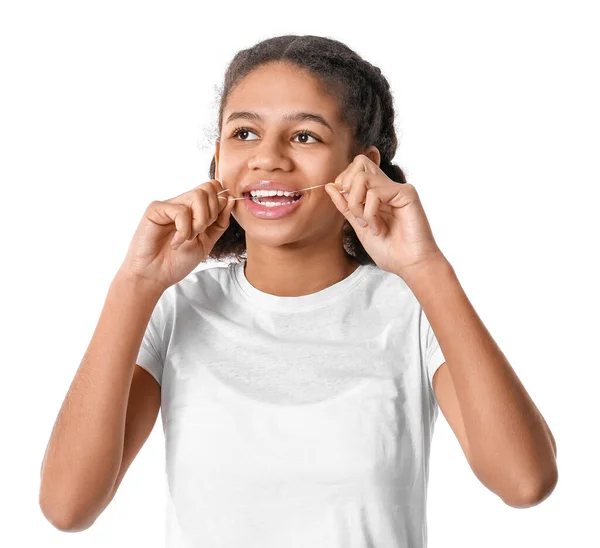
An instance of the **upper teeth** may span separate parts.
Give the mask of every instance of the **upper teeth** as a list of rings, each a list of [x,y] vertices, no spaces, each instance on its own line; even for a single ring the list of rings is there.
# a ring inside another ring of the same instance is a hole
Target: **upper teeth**
[[[279,190],[262,190],[258,191],[252,190],[254,191],[250,191],[250,194],[255,197],[278,196],[286,196],[290,197],[301,194],[298,192],[291,192]]]

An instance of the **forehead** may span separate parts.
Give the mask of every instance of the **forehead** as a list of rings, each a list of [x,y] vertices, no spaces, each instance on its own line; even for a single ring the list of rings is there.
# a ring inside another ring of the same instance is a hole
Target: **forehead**
[[[338,123],[338,105],[336,99],[324,92],[317,78],[305,70],[285,63],[278,62],[259,67],[248,74],[232,89],[223,112],[225,121],[232,111],[244,110],[251,111],[260,111],[264,118],[274,120],[284,113],[306,110],[320,114],[327,119],[330,124]]]

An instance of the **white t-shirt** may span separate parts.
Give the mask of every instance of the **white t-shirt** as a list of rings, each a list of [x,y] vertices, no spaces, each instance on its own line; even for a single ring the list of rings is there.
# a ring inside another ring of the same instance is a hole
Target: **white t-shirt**
[[[327,288],[305,296],[283,297],[262,292],[247,282],[243,261],[199,270],[165,291],[153,311],[136,361],[162,384],[161,414],[164,434],[168,500],[166,528],[167,548],[405,548],[427,547],[426,501],[431,440],[439,409],[431,384],[434,372],[445,360],[422,307],[402,278],[372,265],[360,265],[350,276]]]

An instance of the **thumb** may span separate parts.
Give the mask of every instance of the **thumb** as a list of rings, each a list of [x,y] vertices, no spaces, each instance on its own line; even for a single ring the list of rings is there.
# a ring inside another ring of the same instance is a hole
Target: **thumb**
[[[217,240],[228,227],[230,223],[230,218],[231,212],[237,201],[228,196],[226,206],[221,210],[214,223],[209,226],[206,231],[207,236],[213,239]]]
[[[356,233],[364,231],[358,224],[355,217],[349,209],[347,201],[334,184],[335,183],[328,183],[324,188],[331,198],[334,203],[338,209],[344,216],[348,221]]]
[[[228,220],[232,210],[236,203],[236,200],[231,196],[226,197],[226,203],[222,210],[221,210],[216,222],[220,222],[226,220],[228,225]],[[227,224],[225,227],[226,228]]]

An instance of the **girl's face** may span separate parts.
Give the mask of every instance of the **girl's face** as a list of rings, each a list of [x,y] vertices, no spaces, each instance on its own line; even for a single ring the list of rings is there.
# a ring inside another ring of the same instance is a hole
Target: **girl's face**
[[[220,141],[216,143],[215,176],[230,192],[224,194],[242,198],[246,186],[266,179],[286,183],[298,190],[331,182],[352,162],[349,156],[352,141],[350,130],[338,120],[338,105],[334,98],[321,94],[315,79],[305,71],[292,65],[279,62],[253,70],[232,90],[223,113]],[[245,231],[248,245],[250,239],[272,247],[302,241],[307,244],[328,235],[339,240],[344,218],[321,186],[305,192],[301,201],[290,214],[276,219],[257,217],[250,211],[246,200],[238,200],[231,214]],[[320,118],[300,118],[304,112]]]

